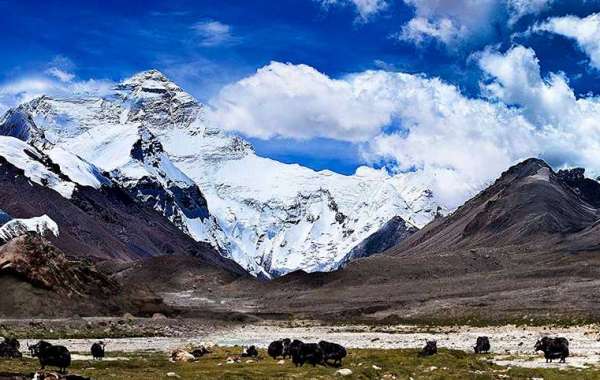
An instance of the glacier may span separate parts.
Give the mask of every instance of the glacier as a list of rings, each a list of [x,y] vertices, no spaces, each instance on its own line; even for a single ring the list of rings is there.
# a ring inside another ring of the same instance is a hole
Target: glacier
[[[401,217],[408,226],[420,228],[437,216],[449,212],[430,189],[433,179],[414,172],[391,175],[383,169],[359,167],[354,175],[343,175],[329,171],[317,171],[295,164],[287,164],[257,155],[251,144],[238,136],[225,132],[207,119],[207,108],[157,70],[150,70],[135,75],[115,86],[111,93],[96,96],[74,94],[68,97],[39,97],[8,111],[0,121],[0,134],[22,139],[45,153],[74,181],[81,185],[101,186],[107,178],[128,190],[139,201],[150,205],[194,239],[212,244],[223,256],[233,259],[253,275],[269,278],[300,270],[308,272],[335,270],[354,247],[394,218]],[[68,198],[74,189],[53,178],[53,188]]]

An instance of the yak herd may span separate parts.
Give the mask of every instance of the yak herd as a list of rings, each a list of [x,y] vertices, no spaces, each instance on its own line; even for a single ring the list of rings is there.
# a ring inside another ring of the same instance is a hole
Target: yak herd
[[[338,344],[325,341],[321,341],[318,343],[305,343],[296,339],[292,341],[288,338],[272,342],[268,347],[267,352],[274,360],[281,356],[284,360],[287,356],[292,359],[292,363],[296,366],[301,366],[308,363],[314,366],[318,364],[327,365],[341,366],[342,359],[346,357],[347,353],[345,348]]]
[[[346,349],[340,344],[324,341],[316,343],[306,343],[299,340],[292,340],[287,338],[274,341],[268,345],[267,354],[274,359],[282,358],[283,359],[290,358],[295,366],[302,366],[306,363],[314,366],[319,365],[330,365],[338,367],[342,365],[342,361],[347,355]],[[42,340],[35,344],[27,347],[32,357],[37,357],[42,370],[47,366],[57,367],[61,373],[65,373],[71,362],[71,355],[68,349],[61,345],[54,345]],[[542,351],[547,363],[557,359],[563,364],[569,355],[569,343],[567,339],[562,337],[553,338],[544,337],[537,341],[534,347],[535,351]],[[0,342],[0,358],[21,358],[20,343],[16,338],[4,338],[4,342]],[[482,336],[477,338],[476,344],[473,348],[476,354],[487,353],[491,350],[490,338]],[[89,350],[94,360],[101,360],[105,355],[105,344],[101,341],[93,344]],[[423,356],[431,356],[437,354],[437,341],[428,341],[418,355]],[[243,357],[258,357],[259,353],[256,347],[252,345],[244,349],[241,355]],[[199,358],[209,351],[197,352]]]

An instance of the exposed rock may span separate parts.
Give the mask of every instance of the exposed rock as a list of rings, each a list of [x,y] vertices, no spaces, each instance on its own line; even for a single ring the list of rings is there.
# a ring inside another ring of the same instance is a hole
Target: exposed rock
[[[352,375],[354,373],[349,369],[344,368],[336,371],[335,374],[339,376],[343,376],[343,377]]]
[[[344,265],[351,261],[359,258],[371,256],[382,252],[398,244],[419,230],[416,227],[408,223],[399,216],[395,216],[378,230],[364,240],[350,251],[341,261],[342,265]]]
[[[168,308],[162,303],[162,299],[151,292],[138,286],[123,288],[118,283],[96,269],[92,261],[69,257],[50,243],[36,234],[30,233],[11,240],[0,247],[0,287],[6,291],[0,293],[0,316],[5,317],[51,317],[81,315],[79,316],[121,314],[125,310],[133,310],[138,314],[148,315],[154,312],[167,312]]]
[[[35,234],[31,233],[12,240],[0,248],[0,274],[8,274],[15,275],[35,286],[54,291],[59,294],[70,295],[86,295],[92,293],[108,296],[119,291],[118,284],[110,280],[104,275],[99,272],[89,263],[82,261],[70,260],[61,252]]]

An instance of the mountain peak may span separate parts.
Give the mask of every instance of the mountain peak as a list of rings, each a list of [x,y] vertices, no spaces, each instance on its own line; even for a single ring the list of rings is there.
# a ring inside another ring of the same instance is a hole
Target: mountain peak
[[[144,71],[138,73],[123,81],[117,88],[123,90],[128,89],[137,92],[162,94],[163,93],[183,93],[183,90],[179,86],[169,79],[161,72],[155,69]]]
[[[165,82],[171,82],[167,77],[167,76],[160,71],[156,69],[151,69],[142,71],[135,74],[123,82],[137,82],[145,80],[155,80]]]
[[[509,168],[507,172],[509,174],[514,174],[520,177],[535,175],[540,169],[545,168],[552,169],[544,160],[537,158],[529,158]]]

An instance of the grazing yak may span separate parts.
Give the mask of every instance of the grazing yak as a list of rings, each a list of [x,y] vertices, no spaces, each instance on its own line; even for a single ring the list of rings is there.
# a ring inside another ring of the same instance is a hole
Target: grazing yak
[[[290,358],[292,358],[293,360],[294,355],[298,355],[299,353],[300,347],[304,344],[302,341],[295,339],[288,345],[288,351]]]
[[[421,351],[418,356],[431,356],[435,354],[437,354],[437,343],[434,339],[434,341],[427,341],[425,346]]]
[[[59,368],[59,372],[64,373],[71,363],[71,356],[69,351],[66,347],[58,345],[53,345],[44,341],[39,341],[38,343],[32,346],[28,346],[30,352],[33,357],[38,357],[42,369],[45,369],[46,365],[54,366]]]
[[[544,337],[537,341],[535,345],[535,351],[543,351],[546,362],[551,362],[555,359],[560,359],[559,363],[560,362],[565,363],[566,359],[569,355],[569,343],[567,339],[562,337],[552,338]]]
[[[200,346],[193,348],[190,352],[190,354],[194,356],[197,359],[211,352],[210,351],[206,346],[202,345],[200,345]]]
[[[20,345],[19,341],[14,338],[4,338],[4,342],[0,342],[0,358],[21,358],[22,356],[21,352],[19,351]]]
[[[488,353],[490,351],[491,347],[489,339],[487,336],[481,336],[477,338],[476,345],[474,346],[474,350],[476,354],[484,353]]]
[[[241,357],[254,357],[254,358],[258,357],[258,351],[254,345],[252,345],[247,348],[243,349],[243,353],[242,351]]]
[[[100,342],[95,342],[91,347],[90,351],[92,356],[94,360],[101,360],[104,358],[105,354],[105,343],[102,341],[98,341]]]
[[[323,361],[325,364],[329,364],[329,361],[332,360],[334,366],[342,366],[342,360],[347,354],[346,349],[342,346],[338,344],[325,341],[320,341],[318,344],[321,349],[323,353]]]
[[[289,352],[291,340],[287,338],[275,341],[274,341],[269,344],[267,351],[269,356],[270,356],[274,359],[281,356],[284,360],[287,356],[291,356],[290,352]]]
[[[323,363],[323,352],[319,345],[315,343],[304,343],[295,340],[291,345],[290,349],[292,357],[292,361],[297,367],[302,365],[307,362],[315,366]],[[294,342],[298,342],[295,346]]]

